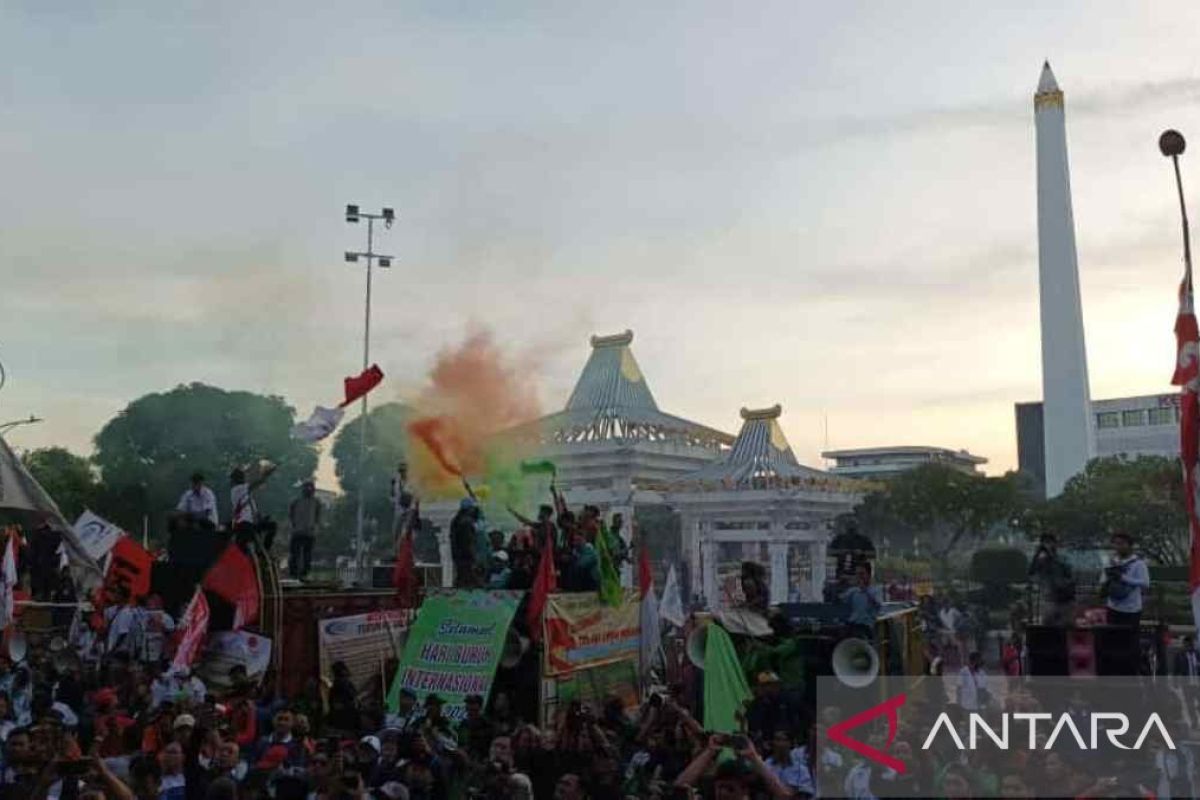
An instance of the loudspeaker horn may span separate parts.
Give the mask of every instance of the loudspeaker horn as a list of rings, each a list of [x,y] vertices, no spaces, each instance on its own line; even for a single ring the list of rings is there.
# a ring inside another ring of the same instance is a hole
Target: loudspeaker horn
[[[529,639],[518,634],[514,629],[510,628],[507,635],[500,663],[500,668],[511,669],[517,666],[530,648],[531,644]]]
[[[831,657],[833,673],[841,683],[852,688],[862,688],[869,685],[875,680],[880,668],[880,661],[878,653],[870,643],[856,638],[850,638],[842,641],[836,646]]]
[[[15,631],[8,636],[7,647],[10,660],[16,663],[20,663],[24,661],[26,657],[28,648],[27,641],[24,633],[20,631]]]

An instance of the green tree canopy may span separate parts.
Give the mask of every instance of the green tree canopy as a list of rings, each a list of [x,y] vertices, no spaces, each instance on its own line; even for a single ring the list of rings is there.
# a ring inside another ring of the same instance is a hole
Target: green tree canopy
[[[278,470],[257,493],[260,510],[279,519],[285,518],[288,501],[295,495],[297,482],[311,477],[318,461],[315,448],[290,438],[295,412],[281,398],[240,391],[228,391],[196,382],[161,393],[148,394],[132,402],[96,435],[94,459],[104,483],[102,512],[131,531],[140,529],[142,513],[149,513],[155,530],[160,530],[167,513],[173,510],[192,473],[202,471],[217,495],[223,521],[230,516],[228,475],[233,468],[266,458],[278,465]]]
[[[1167,565],[1187,563],[1189,537],[1181,466],[1178,459],[1145,456],[1137,458],[1110,457],[1091,460],[1084,472],[1069,480],[1062,494],[1031,510],[1023,523],[1030,534],[1036,536],[1043,532],[1054,533],[1065,546],[1106,546],[1112,533],[1122,530],[1136,537],[1138,550],[1155,563]]]
[[[61,447],[48,447],[29,451],[22,459],[24,466],[53,499],[69,523],[73,522],[85,508],[94,506],[98,498],[99,488],[96,477],[88,460]]]
[[[943,558],[960,546],[976,546],[998,527],[1007,526],[1018,516],[1025,503],[1023,481],[1013,472],[999,478],[968,474],[941,464],[928,464],[901,473],[889,480],[884,489],[868,494],[855,513],[861,531],[877,541],[885,537],[891,540],[920,537],[921,541],[928,543],[934,557]]]

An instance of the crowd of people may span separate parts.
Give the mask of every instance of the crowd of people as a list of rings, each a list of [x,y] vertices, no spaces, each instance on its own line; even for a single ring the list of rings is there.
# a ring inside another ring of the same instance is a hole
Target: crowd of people
[[[600,508],[585,504],[577,514],[568,507],[561,493],[552,484],[550,490],[554,505],[540,505],[536,518],[530,518],[510,507],[509,512],[521,525],[508,536],[499,527],[489,524],[481,505],[468,485],[467,492],[450,524],[450,536],[456,588],[530,590],[543,553],[553,559],[560,591],[571,592],[595,591],[599,588],[604,559],[616,571],[629,559],[628,546],[622,535],[624,520],[620,514],[615,514],[610,525],[605,523]]]
[[[283,698],[267,683],[250,682],[243,667],[235,667],[223,692],[213,692],[189,669],[170,668],[170,649],[128,646],[129,634],[112,635],[112,619],[108,637],[89,654],[57,646],[34,650],[20,664],[0,657],[0,800],[372,800],[440,800],[452,798],[582,799],[711,797],[732,800],[754,797],[792,798],[816,793],[803,708],[771,674],[760,675],[755,699],[746,710],[747,736],[715,736],[703,729],[682,685],[654,693],[632,715],[614,695],[596,704],[572,701],[549,729],[516,714],[504,693],[494,693],[488,706],[479,695],[466,699],[466,717],[454,723],[443,712],[444,700],[432,694],[419,703],[412,693],[402,692],[396,712],[384,714],[378,705],[359,705],[344,665],[335,664],[333,685],[311,697]],[[721,750],[736,754],[732,760],[715,763]]]

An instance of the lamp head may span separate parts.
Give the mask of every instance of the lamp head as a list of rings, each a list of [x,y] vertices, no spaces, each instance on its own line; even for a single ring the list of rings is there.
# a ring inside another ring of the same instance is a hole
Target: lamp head
[[[1159,140],[1159,147],[1162,154],[1168,157],[1175,157],[1183,154],[1186,148],[1186,142],[1182,134],[1175,130],[1170,129],[1162,133]]]
[[[357,263],[358,257],[357,253],[347,251],[344,255],[345,261],[348,263]]]
[[[347,204],[345,211],[345,218],[348,223],[355,223],[359,222],[359,206],[355,204]]]

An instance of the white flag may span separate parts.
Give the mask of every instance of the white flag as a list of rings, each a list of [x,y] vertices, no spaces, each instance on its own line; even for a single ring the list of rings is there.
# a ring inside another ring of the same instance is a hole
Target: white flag
[[[338,427],[345,413],[343,408],[328,408],[317,406],[314,410],[309,419],[294,426],[291,431],[291,437],[311,444],[322,440],[330,435]]]
[[[98,561],[109,552],[123,533],[121,529],[90,511],[85,509],[75,523],[73,529],[77,538],[84,549],[91,558]]]
[[[675,567],[672,563],[668,572],[662,598],[659,614],[661,618],[666,620],[677,627],[683,627],[686,621]]]
[[[640,612],[641,635],[640,642],[640,664],[643,681],[648,676],[652,668],[659,662],[662,650],[659,617],[660,612],[658,600],[652,585],[642,598]]]
[[[14,536],[10,535],[6,541],[2,563],[0,563],[0,629],[6,629],[12,622],[14,615],[14,589],[17,583],[17,573],[13,543]]]

